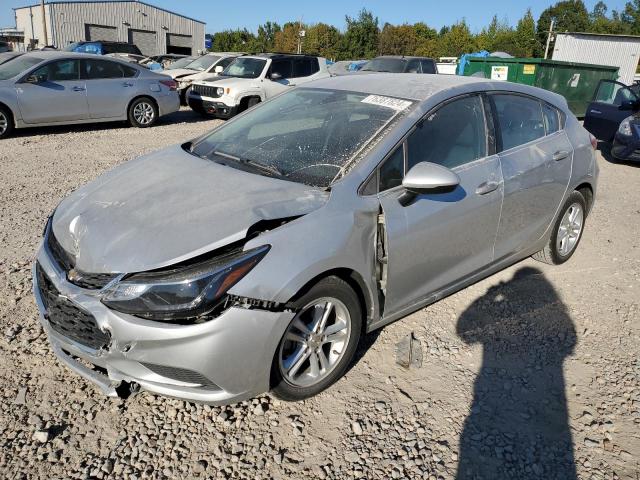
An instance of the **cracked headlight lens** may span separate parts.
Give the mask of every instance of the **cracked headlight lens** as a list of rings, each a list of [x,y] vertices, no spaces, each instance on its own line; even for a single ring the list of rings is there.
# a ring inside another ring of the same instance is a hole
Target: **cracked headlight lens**
[[[156,320],[175,320],[192,318],[207,313],[213,309],[224,294],[254,268],[270,249],[268,244],[248,251],[238,252],[180,267],[136,274],[127,277],[107,290],[101,302],[116,311]]]

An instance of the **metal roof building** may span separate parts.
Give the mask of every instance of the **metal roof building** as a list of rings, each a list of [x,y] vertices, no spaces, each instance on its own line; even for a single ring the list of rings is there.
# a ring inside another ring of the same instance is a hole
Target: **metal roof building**
[[[63,48],[70,43],[85,40],[105,40],[135,43],[145,56],[166,53],[195,54],[204,50],[205,32],[205,23],[137,0],[119,0],[91,1],[47,1],[44,7],[47,35],[43,32],[42,10],[39,4],[14,9],[17,29],[23,31],[25,46],[41,47],[47,45]]]
[[[630,85],[633,81],[640,58],[640,36],[584,33],[556,33],[552,60],[557,60],[619,67],[619,81]]]

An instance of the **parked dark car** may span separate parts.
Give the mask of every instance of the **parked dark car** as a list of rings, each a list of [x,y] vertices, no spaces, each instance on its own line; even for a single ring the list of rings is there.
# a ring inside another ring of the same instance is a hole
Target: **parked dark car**
[[[422,57],[392,56],[381,56],[373,59],[364,65],[360,71],[379,72],[402,73],[412,73],[437,74],[437,67],[435,62],[432,58]]]
[[[611,155],[618,160],[640,160],[640,117],[638,111],[640,107],[640,85],[627,86],[619,82],[611,80],[602,80],[599,84],[592,101],[588,106],[584,121],[584,127],[599,140],[612,144]]]
[[[71,52],[96,54],[100,55],[115,54],[119,53],[124,54],[143,56],[139,48],[134,44],[124,42],[102,41],[79,41],[71,44],[64,48],[64,51]]]
[[[0,41],[0,53],[10,52],[13,50],[11,46],[6,42]]]

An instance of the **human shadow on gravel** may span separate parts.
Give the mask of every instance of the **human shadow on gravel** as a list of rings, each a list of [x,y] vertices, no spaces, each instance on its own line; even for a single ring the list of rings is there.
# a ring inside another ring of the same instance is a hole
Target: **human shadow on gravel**
[[[511,280],[490,288],[486,294],[474,302],[460,317],[457,324],[457,333],[466,344],[483,343],[483,363],[475,381],[473,402],[461,434],[457,480],[539,479],[576,480],[572,439],[569,425],[563,371],[563,360],[571,354],[576,343],[576,331],[568,312],[552,285],[538,269],[526,267],[517,271]]]

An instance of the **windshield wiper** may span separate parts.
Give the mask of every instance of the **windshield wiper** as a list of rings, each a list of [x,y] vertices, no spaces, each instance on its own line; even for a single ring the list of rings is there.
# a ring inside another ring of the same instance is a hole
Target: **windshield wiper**
[[[221,157],[230,159],[242,164],[247,165],[259,170],[272,176],[276,176],[284,178],[285,176],[277,167],[263,164],[249,159],[243,158],[223,152],[218,151],[214,151],[213,154]]]

